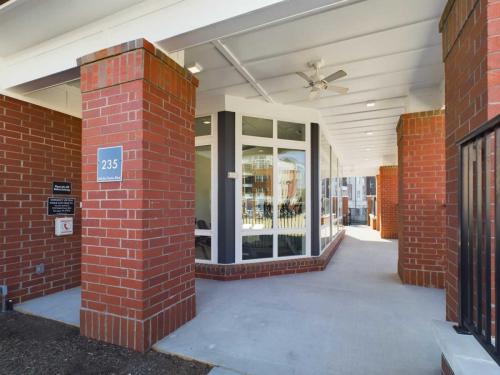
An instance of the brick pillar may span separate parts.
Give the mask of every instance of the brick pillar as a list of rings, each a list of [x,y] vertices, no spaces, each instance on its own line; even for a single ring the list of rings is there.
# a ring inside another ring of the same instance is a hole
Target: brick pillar
[[[457,177],[458,155],[457,141],[473,131],[500,112],[500,82],[498,70],[500,66],[499,54],[500,50],[499,38],[500,34],[500,3],[496,0],[456,0],[449,2],[443,13],[440,24],[443,44],[443,59],[445,63],[446,111],[445,131],[446,145],[446,215],[447,257],[448,269],[446,281],[447,304],[447,319],[454,321],[458,321],[458,241],[459,237],[457,197],[458,185]]]
[[[379,171],[380,189],[380,220],[380,227],[381,237],[385,239],[398,239],[398,182],[398,166],[382,166]]]
[[[431,111],[426,112],[407,114],[401,116],[397,129],[398,138],[399,222],[399,242],[398,272],[403,283],[429,287],[444,288],[446,267],[445,230],[445,184],[444,111]]]
[[[381,192],[380,185],[380,175],[376,175],[376,215],[377,217],[376,222],[376,226],[375,230],[380,231],[381,211],[381,206],[380,201],[381,203],[380,196],[380,190]]]
[[[194,121],[196,78],[145,40],[140,39],[85,56],[80,59],[83,119],[82,146],[82,282],[81,333],[86,336],[141,351],[146,350],[158,340],[193,318],[195,314],[194,255]],[[98,183],[96,179],[96,155],[98,147],[123,146],[123,181]]]
[[[345,220],[348,220],[349,208],[349,198],[347,197],[342,197],[342,214],[344,219],[345,217]],[[347,222],[343,223],[346,224],[347,224]]]

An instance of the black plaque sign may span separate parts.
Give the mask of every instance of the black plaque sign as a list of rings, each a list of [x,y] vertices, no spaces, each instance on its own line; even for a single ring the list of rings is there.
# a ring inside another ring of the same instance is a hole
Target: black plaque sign
[[[48,198],[48,215],[74,215],[75,207],[75,198]]]
[[[53,182],[53,194],[71,194],[71,183],[69,182]]]

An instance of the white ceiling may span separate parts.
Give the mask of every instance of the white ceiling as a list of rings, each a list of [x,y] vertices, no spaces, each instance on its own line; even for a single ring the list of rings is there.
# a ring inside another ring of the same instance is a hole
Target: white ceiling
[[[264,100],[266,92],[274,102],[314,108],[320,110],[328,129],[330,137],[343,160],[345,174],[375,174],[378,166],[396,162],[397,149],[395,128],[400,115],[414,109],[411,102],[414,91],[431,98],[422,107],[422,99],[418,110],[439,109],[444,71],[441,56],[441,43],[438,24],[446,0],[376,0],[352,1],[346,0],[343,7],[221,39],[219,43],[208,43],[187,49],[185,53],[186,66],[198,61],[205,68],[198,76],[200,80],[199,99],[221,94]],[[329,90],[313,101],[308,101],[308,90],[304,89],[304,81],[293,72],[308,71],[307,62],[321,58],[326,62],[322,72],[326,75],[343,68],[349,75],[335,83],[349,88],[349,94],[341,96]],[[234,57],[228,60],[220,51],[222,46]],[[438,94],[428,94],[420,89],[433,88]],[[366,101],[376,101],[375,107],[367,108]],[[259,92],[255,87],[255,83],[264,90]],[[249,78],[255,80],[253,85],[249,83]]]
[[[46,0],[40,1],[12,0],[0,7],[0,13],[2,20],[0,24],[0,35],[9,37],[0,39],[0,57],[6,56],[75,29],[81,26],[114,13],[139,2],[135,0],[85,0],[85,6],[81,6],[83,0]],[[78,8],[78,17],[68,14]],[[19,24],[19,14],[22,14],[23,28]],[[50,12],[44,11],[50,8]]]

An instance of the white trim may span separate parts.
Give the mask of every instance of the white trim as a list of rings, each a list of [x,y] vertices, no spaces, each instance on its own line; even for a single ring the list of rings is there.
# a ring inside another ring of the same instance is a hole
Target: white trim
[[[236,115],[235,130],[235,153],[237,178],[235,186],[235,263],[240,264],[306,258],[311,257],[310,240],[311,231],[310,227],[311,223],[310,212],[311,194],[308,182],[310,178],[310,122],[288,116],[279,117],[266,115],[261,117],[273,120],[273,138],[242,135],[242,116],[257,117],[261,116],[253,113],[238,111]],[[273,210],[273,228],[257,230],[242,229],[242,149],[242,145],[252,145],[273,148],[273,194],[272,198]],[[279,182],[278,153],[279,148],[305,151],[305,165],[306,195],[305,210],[306,220],[305,227],[293,228],[279,228],[278,212],[279,194]],[[273,235],[273,257],[267,258],[246,260],[242,260],[242,236]],[[305,255],[278,257],[278,236],[287,234],[304,234],[306,239],[305,244]],[[305,141],[297,141],[278,139],[277,125],[279,120],[305,124]]]
[[[200,263],[206,263],[210,264],[218,262],[218,149],[217,138],[218,130],[217,115],[213,113],[210,114],[196,114],[196,118],[210,116],[211,118],[211,135],[195,137],[195,147],[200,146],[211,146],[211,205],[210,209],[211,221],[211,229],[207,230],[197,229],[195,227],[195,236],[211,236],[211,260],[195,259],[195,262]]]

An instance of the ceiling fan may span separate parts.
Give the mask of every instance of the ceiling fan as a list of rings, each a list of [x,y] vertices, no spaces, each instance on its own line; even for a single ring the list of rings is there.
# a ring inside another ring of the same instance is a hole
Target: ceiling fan
[[[316,61],[312,61],[307,64],[309,67],[315,69],[315,73],[313,75],[309,76],[303,72],[296,72],[296,74],[302,78],[307,82],[307,86],[304,88],[310,88],[309,100],[313,100],[322,91],[329,89],[340,94],[347,94],[348,88],[337,86],[331,86],[330,83],[344,77],[348,74],[344,70],[340,70],[336,72],[325,77],[321,73],[320,75],[320,70],[323,65],[323,60],[318,60]]]

